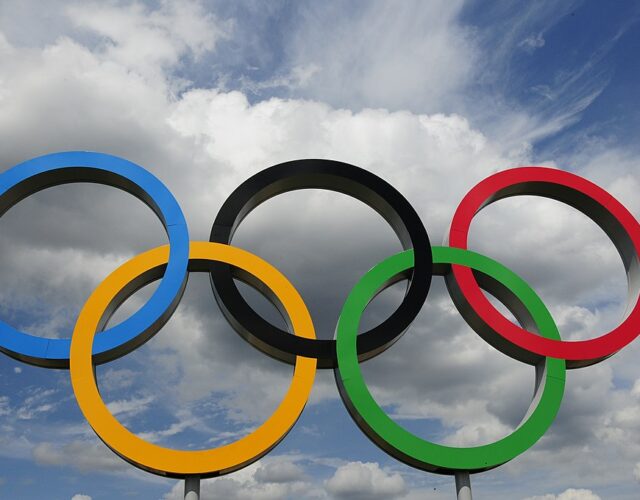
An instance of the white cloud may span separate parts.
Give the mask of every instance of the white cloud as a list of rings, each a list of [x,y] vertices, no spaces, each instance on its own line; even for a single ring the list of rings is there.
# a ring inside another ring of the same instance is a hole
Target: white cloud
[[[526,38],[520,42],[519,46],[523,48],[528,52],[532,52],[537,49],[543,47],[545,44],[545,40],[541,32],[537,34],[533,35]]]
[[[397,473],[389,473],[380,468],[379,464],[374,463],[351,462],[338,468],[334,474],[326,483],[326,489],[337,499],[389,499],[402,497],[408,490],[402,477]]]
[[[303,95],[319,97],[339,107],[354,109],[370,106],[398,109],[443,110],[474,74],[477,53],[471,30],[461,24],[458,18],[464,2],[439,0],[430,2],[378,2],[374,4],[360,4],[346,11],[340,7],[313,4],[305,9],[301,25],[293,41],[291,65],[294,69],[311,65],[318,69],[301,83]]]
[[[289,460],[272,460],[264,463],[256,470],[255,479],[260,482],[267,483],[287,483],[301,480],[305,478],[304,472],[300,466]]]
[[[545,42],[543,33],[550,30],[575,8],[577,2],[538,2],[514,7],[498,2],[482,8],[484,21],[478,24],[468,23],[469,2],[440,0],[426,3],[417,1],[400,3],[385,1],[346,7],[340,2],[316,4],[300,9],[299,22],[286,55],[285,74],[272,79],[272,84],[290,87],[289,95],[311,98],[356,111],[368,107],[395,110],[404,109],[426,113],[455,112],[471,118],[485,133],[513,151],[525,151],[534,142],[554,134],[578,120],[581,114],[603,90],[608,81],[598,71],[598,63],[611,47],[608,43],[586,65],[559,72],[554,81],[530,89],[546,97],[526,105],[513,96],[521,91],[513,86],[526,84],[511,76],[514,54],[541,47]],[[251,90],[261,87],[259,83],[246,86]]]
[[[105,388],[107,387],[112,390],[115,389],[125,389],[131,386],[138,374],[130,369],[116,369],[108,368],[105,373],[100,375],[100,383],[101,387]]]
[[[170,438],[188,429],[197,429],[202,430],[203,425],[199,419],[188,412],[183,412],[179,411],[175,413],[178,421],[171,424],[165,429],[149,431],[139,432],[138,436],[143,439],[152,442],[157,443],[165,439]],[[219,438],[219,434],[209,429],[209,435],[214,434]]]
[[[133,416],[146,411],[150,403],[152,403],[155,398],[154,396],[149,396],[139,397],[141,396],[123,400],[112,401],[107,405],[110,412],[115,416]]]
[[[54,410],[58,404],[55,397],[58,391],[54,389],[35,389],[23,402],[16,410],[15,415],[18,419],[27,421],[39,416],[39,417]]]
[[[570,488],[563,492],[558,495],[550,494],[545,495],[541,496],[529,497],[524,500],[599,500],[602,498],[590,490],[586,489],[576,489]]]
[[[227,35],[230,26],[217,20],[211,13],[205,11],[201,3],[189,0],[170,1],[163,0],[158,9],[152,10],[143,4],[135,2],[128,5],[118,5],[101,2],[84,2],[73,5],[67,9],[68,16],[76,26],[99,35],[102,41],[98,50],[101,56],[112,63],[136,70],[150,78],[162,78],[164,74],[162,69],[177,64],[181,56],[189,52],[197,56],[214,49],[217,41]]]
[[[322,490],[307,480],[299,466],[286,459],[274,459],[279,465],[270,465],[273,458],[269,458],[240,470],[230,476],[201,481],[201,498],[223,498],[231,500],[277,500],[287,498],[323,498]],[[182,500],[184,493],[184,485],[180,481],[164,496],[162,500]],[[295,468],[297,473],[292,473]],[[260,464],[266,462],[264,466]],[[275,476],[270,476],[271,472]]]
[[[92,500],[92,497],[88,495],[82,494],[76,494],[70,499],[73,500]]]

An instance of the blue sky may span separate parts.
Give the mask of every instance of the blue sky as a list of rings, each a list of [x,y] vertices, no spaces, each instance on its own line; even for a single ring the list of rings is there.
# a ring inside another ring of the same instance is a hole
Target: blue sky
[[[192,239],[207,239],[216,212],[234,188],[253,173],[276,163],[297,158],[322,157],[349,162],[371,170],[398,188],[417,209],[435,245],[442,242],[458,201],[488,174],[518,165],[541,164],[573,171],[601,185],[640,217],[638,160],[640,8],[636,2],[463,2],[248,2],[183,0],[145,3],[5,0],[0,7],[0,151],[3,169],[40,154],[75,149],[103,151],[130,159],[149,169],[171,188],[186,214]],[[275,408],[290,381],[290,367],[265,357],[236,335],[216,307],[206,275],[193,275],[178,310],[162,331],[137,351],[97,369],[101,393],[119,419],[131,430],[161,445],[189,449],[216,446],[251,431]],[[138,253],[166,242],[161,226],[146,207],[125,193],[96,184],[50,188],[19,203],[0,218],[0,318],[37,335],[67,337],[88,294],[116,267]],[[409,331],[388,351],[362,365],[373,394],[397,420],[422,437],[449,444],[470,445],[489,442],[513,431],[528,408],[533,386],[533,370],[489,348],[458,316],[441,280],[436,278],[427,303]],[[560,414],[543,439],[531,450],[502,467],[471,477],[477,498],[544,500],[633,499],[640,486],[640,349],[638,341],[599,365],[570,372]],[[97,438],[77,408],[67,372],[30,367],[5,356],[0,365],[0,498],[97,500],[117,498],[180,499],[182,484],[140,471],[117,457]],[[471,246],[507,265],[531,283],[550,309],[565,339],[593,338],[618,324],[625,311],[626,277],[613,245],[592,221],[558,202],[526,197],[501,201],[478,214],[471,232]],[[417,471],[385,455],[358,430],[340,401],[331,372],[321,372],[304,413],[289,435],[265,458],[243,470],[203,483],[203,498],[444,499],[454,496],[453,478]],[[232,242],[271,261],[293,281],[307,303],[319,335],[330,339],[345,295],[365,271],[401,248],[387,224],[367,207],[336,193],[298,192],[268,201],[244,220]],[[403,291],[397,286],[380,295],[368,308],[363,323],[376,324],[397,305]],[[130,298],[113,321],[121,321],[148,298],[151,285]],[[252,304],[274,322],[278,317],[257,293],[243,287]]]

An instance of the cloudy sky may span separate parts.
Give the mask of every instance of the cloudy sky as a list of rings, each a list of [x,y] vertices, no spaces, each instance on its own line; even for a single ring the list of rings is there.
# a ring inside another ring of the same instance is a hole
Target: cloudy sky
[[[457,203],[470,188],[491,173],[519,165],[548,165],[575,172],[603,186],[639,217],[640,48],[640,8],[636,2],[470,2],[446,0],[392,2],[180,1],[114,2],[2,0],[0,10],[0,169],[48,152],[90,149],[122,156],[147,168],[169,186],[182,206],[194,241],[207,239],[213,219],[225,198],[247,177],[270,165],[297,158],[330,158],[355,164],[377,173],[400,190],[418,211],[435,245],[441,243]],[[97,370],[101,393],[121,422],[146,439],[172,448],[212,448],[247,434],[273,411],[289,386],[291,368],[258,352],[233,332],[217,309],[206,275],[193,274],[179,308],[164,329],[140,349]],[[161,225],[147,207],[127,194],[105,186],[78,184],[47,189],[19,203],[0,218],[0,318],[43,337],[68,337],[87,295],[115,268],[139,252],[167,242]],[[397,421],[425,439],[461,446],[488,443],[512,432],[527,411],[533,388],[534,370],[488,347],[458,316],[440,277],[435,279],[427,303],[411,328],[391,349],[361,366],[374,396]],[[602,363],[568,373],[566,393],[557,420],[537,445],[507,465],[471,478],[477,498],[520,500],[636,499],[640,483],[640,341]],[[183,484],[141,472],[114,455],[94,434],[77,408],[67,372],[33,368],[5,356],[0,362],[0,498],[87,500],[127,498],[180,499]],[[605,234],[585,216],[558,202],[526,197],[500,201],[475,217],[470,247],[497,259],[524,277],[540,293],[567,340],[593,338],[617,325],[625,313],[627,282],[621,260]],[[358,430],[341,403],[331,371],[321,371],[302,417],[282,443],[266,458],[234,474],[203,482],[203,498],[252,499],[446,499],[454,497],[453,478],[417,471],[385,455]],[[291,279],[309,306],[319,336],[330,339],[344,298],[363,272],[401,248],[389,226],[367,206],[334,192],[295,192],[272,199],[251,213],[239,228],[233,242],[269,260]],[[365,312],[364,325],[376,325],[398,305],[403,288],[394,287],[377,298]],[[152,284],[130,298],[112,322],[121,321],[148,298]],[[255,291],[243,286],[243,293],[273,322],[278,318]]]

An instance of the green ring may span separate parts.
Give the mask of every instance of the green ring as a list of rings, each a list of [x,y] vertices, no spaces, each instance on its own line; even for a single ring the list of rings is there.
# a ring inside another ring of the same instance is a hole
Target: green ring
[[[371,396],[360,370],[356,348],[356,340],[359,324],[363,311],[376,294],[401,273],[413,268],[414,259],[412,250],[407,250],[382,261],[363,276],[350,293],[340,315],[336,332],[338,366],[334,371],[342,399],[359,427],[377,444],[391,455],[415,467],[433,472],[451,474],[460,470],[479,472],[496,467],[512,459],[525,451],[538,441],[550,426],[559,410],[564,390],[566,370],[564,359],[546,358],[541,364],[544,374],[525,418],[513,433],[493,443],[476,447],[458,448],[433,443],[411,434],[390,418]],[[463,265],[487,275],[505,286],[526,308],[541,335],[547,338],[560,339],[557,327],[546,307],[541,300],[527,283],[507,268],[489,258],[468,250],[448,247],[433,247],[433,262],[440,267],[449,264]]]

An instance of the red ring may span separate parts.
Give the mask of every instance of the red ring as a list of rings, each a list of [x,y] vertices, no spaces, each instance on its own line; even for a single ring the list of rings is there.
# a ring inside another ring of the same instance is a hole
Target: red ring
[[[640,332],[640,225],[631,213],[609,193],[586,179],[565,171],[542,167],[521,167],[497,173],[483,180],[468,192],[456,210],[449,233],[449,246],[467,249],[470,224],[476,213],[484,207],[502,198],[519,195],[538,195],[564,202],[588,216],[604,230],[614,243],[624,262],[629,282],[628,307],[633,309],[620,325],[602,336],[588,340],[572,341],[552,340],[527,331],[511,322],[494,307],[482,292],[472,272],[468,267],[453,265],[448,284],[452,286],[452,296],[464,315],[470,316],[469,321],[474,321],[482,326],[480,334],[490,343],[509,356],[533,365],[545,356],[567,360],[567,368],[575,368],[594,364],[612,355],[636,338]]]

